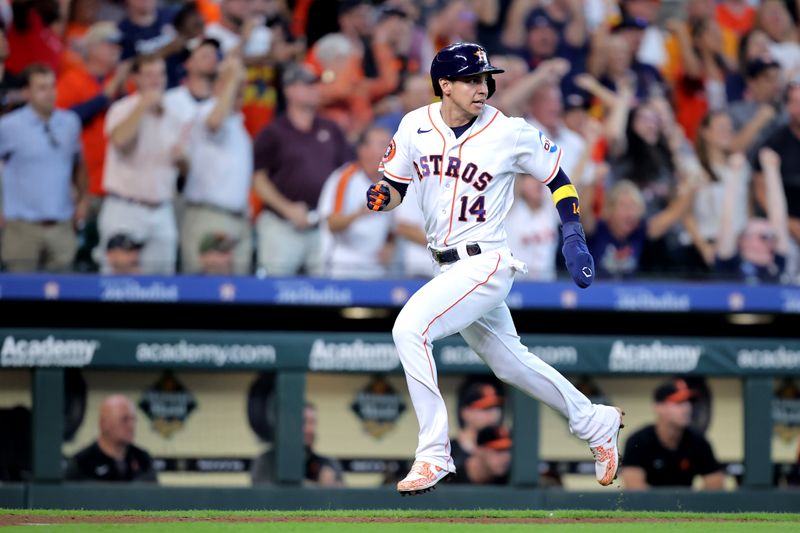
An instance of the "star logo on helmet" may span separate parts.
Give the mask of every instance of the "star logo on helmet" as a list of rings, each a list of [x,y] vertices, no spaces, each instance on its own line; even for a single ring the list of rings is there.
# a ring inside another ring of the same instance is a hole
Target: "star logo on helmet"
[[[483,48],[478,48],[474,55],[478,57],[478,61],[481,63],[488,63],[488,60],[486,52]]]

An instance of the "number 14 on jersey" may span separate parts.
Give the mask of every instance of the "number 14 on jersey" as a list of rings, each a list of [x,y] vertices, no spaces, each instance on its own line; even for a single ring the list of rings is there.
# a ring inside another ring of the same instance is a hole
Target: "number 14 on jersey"
[[[467,213],[476,217],[475,222],[483,222],[486,220],[485,216],[486,212],[485,207],[485,199],[483,195],[480,195],[475,198],[469,206],[470,202],[469,196],[464,195],[460,199],[460,213],[458,219],[459,221],[464,222],[468,221]]]

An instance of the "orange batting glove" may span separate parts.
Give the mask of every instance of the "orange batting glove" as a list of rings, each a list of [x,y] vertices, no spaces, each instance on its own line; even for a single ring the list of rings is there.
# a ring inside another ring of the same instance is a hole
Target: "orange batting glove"
[[[372,211],[381,211],[385,209],[390,200],[390,190],[384,183],[376,183],[366,191],[368,209]]]

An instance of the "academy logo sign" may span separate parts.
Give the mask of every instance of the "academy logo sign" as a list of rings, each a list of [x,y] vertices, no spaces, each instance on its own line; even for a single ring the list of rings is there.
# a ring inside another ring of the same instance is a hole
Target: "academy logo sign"
[[[100,346],[100,341],[88,339],[57,339],[51,335],[43,339],[18,339],[10,335],[4,338],[0,352],[0,367],[45,367],[49,366],[68,367],[84,367],[90,364]]]
[[[439,357],[440,362],[446,366],[470,366],[485,365],[484,361],[472,350],[466,346],[444,346],[441,351]]]
[[[313,343],[309,357],[309,370],[314,371],[369,371],[382,372],[394,370],[400,366],[399,356],[393,343],[377,343],[365,342],[359,339],[349,342],[327,342],[322,339],[316,339]]]
[[[529,351],[550,365],[560,367],[576,366],[578,362],[578,350],[573,346],[550,346],[530,346]],[[446,346],[442,348],[438,358],[443,367],[450,366],[472,366],[485,365],[484,361],[468,346]]]
[[[135,358],[138,363],[157,364],[212,364],[218,367],[241,365],[275,365],[277,358],[277,353],[275,347],[271,345],[247,344],[226,344],[192,343],[182,339],[174,343],[138,343],[135,350]]]
[[[696,369],[700,358],[704,350],[703,346],[694,345],[665,344],[658,340],[644,344],[627,343],[622,340],[616,340],[612,345],[609,356],[609,369],[613,372],[650,372],[683,373],[692,371]]]
[[[800,350],[794,350],[788,349],[784,346],[779,346],[774,349],[746,349],[738,350],[736,360],[738,366],[743,369],[800,369]]]

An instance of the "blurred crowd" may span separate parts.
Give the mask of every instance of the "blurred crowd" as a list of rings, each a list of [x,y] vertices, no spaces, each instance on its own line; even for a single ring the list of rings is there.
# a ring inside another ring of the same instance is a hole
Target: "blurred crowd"
[[[380,178],[377,166],[404,113],[434,101],[428,70],[436,50],[455,41],[479,41],[504,73],[496,76],[497,92],[489,103],[511,116],[523,116],[563,149],[562,165],[582,196],[582,218],[600,278],[670,277],[776,283],[800,283],[800,0],[194,0],[0,0],[0,106],[0,157],[2,161],[2,266],[9,272],[81,271],[123,274],[308,275],[344,278],[433,275],[421,214],[411,187],[400,210],[367,216],[363,191]],[[561,270],[558,215],[543,185],[522,175],[507,226],[512,252],[529,266],[529,279],[553,281]]]

